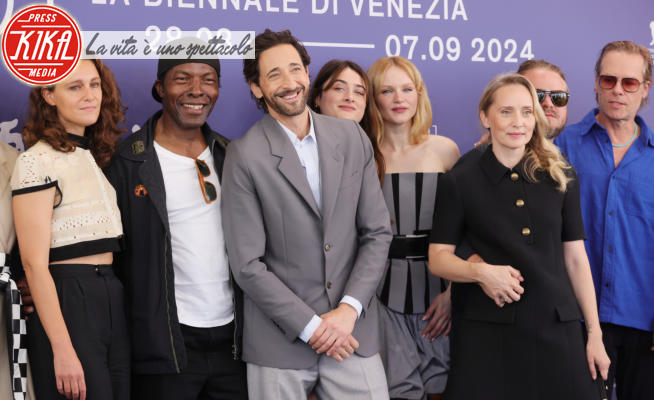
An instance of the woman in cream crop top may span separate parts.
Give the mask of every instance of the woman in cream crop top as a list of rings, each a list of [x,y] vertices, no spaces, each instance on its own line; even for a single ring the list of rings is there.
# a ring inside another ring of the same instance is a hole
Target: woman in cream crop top
[[[25,273],[37,311],[28,321],[28,349],[32,364],[36,399],[60,398],[62,394],[69,398],[102,398],[112,391],[117,398],[129,398],[129,362],[118,370],[112,368],[112,359],[129,360],[126,321],[122,306],[122,287],[112,271],[113,251],[120,251],[119,240],[123,233],[114,190],[99,168],[108,164],[121,132],[117,125],[124,120],[124,109],[112,72],[100,60],[81,60],[75,70],[65,79],[54,86],[33,88],[30,93],[30,112],[22,134],[28,149],[18,157],[11,180],[15,227]],[[107,343],[107,337],[100,335],[106,326],[111,327],[111,338],[105,354],[98,351],[98,346],[89,343]],[[116,382],[115,376],[127,376],[126,382]],[[120,312],[111,312],[102,307],[108,305]],[[111,382],[107,383],[103,376],[112,376]],[[126,348],[122,354],[113,354]]]
[[[119,238],[122,234],[122,227],[114,189],[104,176],[88,148],[88,138],[69,133],[69,137],[75,144],[75,150],[65,153],[55,150],[46,141],[40,141],[20,156],[12,176],[12,195],[16,195],[44,190],[53,187],[55,188],[53,203],[49,257],[50,262],[65,260],[101,253],[119,251]]]

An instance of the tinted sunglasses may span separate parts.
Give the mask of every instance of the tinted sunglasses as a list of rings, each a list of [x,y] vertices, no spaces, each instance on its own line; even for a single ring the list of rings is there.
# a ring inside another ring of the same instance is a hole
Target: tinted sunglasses
[[[206,203],[210,203],[216,200],[217,196],[216,188],[212,183],[205,180],[211,173],[210,169],[206,162],[200,159],[195,159],[195,164],[198,175],[198,177],[204,198]]]
[[[635,78],[626,77],[621,79],[621,84],[624,91],[632,93],[638,90],[642,82]],[[616,85],[618,81],[618,77],[611,75],[600,75],[598,80],[600,88],[608,90],[613,89]]]
[[[569,92],[563,91],[555,91],[536,89],[536,91],[539,103],[543,103],[547,95],[549,94],[552,103],[557,107],[562,107],[566,106],[569,100],[570,96]]]

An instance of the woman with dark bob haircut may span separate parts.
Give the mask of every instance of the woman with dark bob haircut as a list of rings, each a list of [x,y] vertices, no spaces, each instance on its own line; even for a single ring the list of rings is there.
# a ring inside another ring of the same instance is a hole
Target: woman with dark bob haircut
[[[122,287],[112,270],[113,252],[120,250],[119,240],[123,233],[114,190],[99,168],[108,164],[121,131],[117,125],[124,120],[124,109],[115,80],[110,70],[100,60],[82,60],[69,76],[55,85],[33,88],[30,94],[30,112],[22,135],[29,149],[19,156],[11,180],[15,226],[23,265],[36,310],[27,322],[28,342],[37,399],[61,399],[62,395],[69,399],[129,399],[130,357]]]
[[[383,170],[384,166],[383,157],[376,142],[370,137],[369,128],[369,82],[367,75],[361,67],[353,61],[333,59],[329,61],[321,68],[313,82],[309,93],[308,104],[312,110],[318,113],[334,117],[354,120],[358,122],[371,139],[373,147],[375,160],[378,167],[378,173],[380,177],[384,174]]]

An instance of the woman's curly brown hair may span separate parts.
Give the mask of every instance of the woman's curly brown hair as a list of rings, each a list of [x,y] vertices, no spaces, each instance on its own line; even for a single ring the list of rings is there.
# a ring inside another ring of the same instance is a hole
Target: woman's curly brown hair
[[[85,128],[85,136],[89,138],[89,148],[98,165],[102,168],[108,164],[114,152],[117,141],[125,130],[117,125],[125,120],[125,112],[126,108],[121,101],[120,92],[113,74],[109,68],[98,59],[88,60],[93,62],[98,72],[101,82],[102,97],[100,113],[97,122]],[[54,90],[55,85],[45,87],[41,86],[33,88],[30,92],[29,99],[30,108],[27,121],[22,132],[23,139],[28,148],[40,140],[45,141],[56,150],[64,152],[70,152],[75,150],[75,144],[68,136],[66,130],[59,120],[56,107],[49,105],[42,96],[42,90]]]

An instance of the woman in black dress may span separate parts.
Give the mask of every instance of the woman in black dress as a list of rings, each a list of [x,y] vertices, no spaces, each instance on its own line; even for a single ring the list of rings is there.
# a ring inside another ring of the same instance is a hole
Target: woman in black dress
[[[479,114],[482,125],[489,131],[491,145],[483,152],[475,152],[443,176],[439,183],[429,256],[430,272],[452,281],[453,321],[451,345],[451,369],[445,395],[448,400],[502,399],[539,399],[576,400],[598,398],[598,392],[593,380],[597,376],[596,365],[605,380],[610,363],[603,345],[590,269],[583,242],[584,234],[580,211],[577,176],[555,146],[546,141],[547,123],[532,85],[521,75],[503,75],[492,80],[485,89],[479,104]],[[483,261],[473,263],[454,256],[455,245],[465,238]],[[588,338],[584,352],[584,340],[579,321],[583,316]]]

